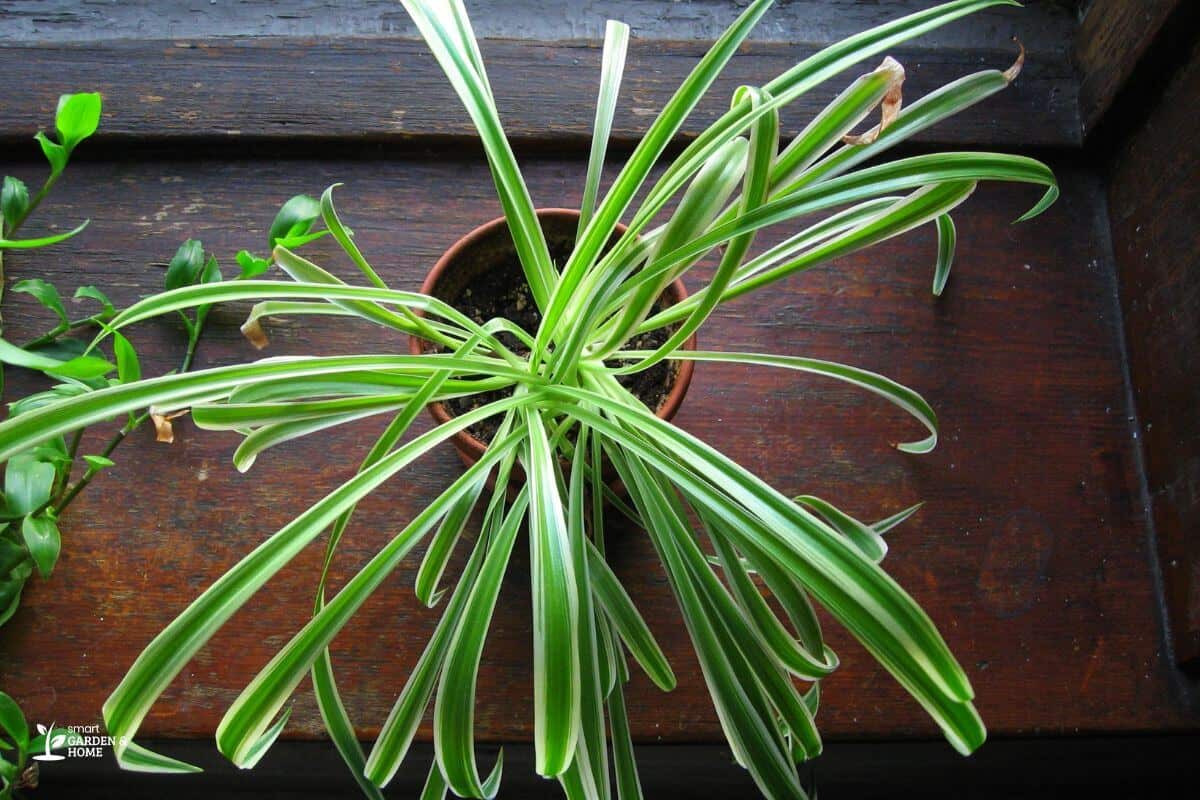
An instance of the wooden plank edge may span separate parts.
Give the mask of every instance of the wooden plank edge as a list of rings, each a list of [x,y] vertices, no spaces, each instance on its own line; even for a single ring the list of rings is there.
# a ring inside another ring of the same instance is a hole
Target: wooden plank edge
[[[0,141],[18,142],[50,123],[59,93],[96,89],[107,96],[101,135],[163,141],[334,138],[426,142],[473,135],[471,124],[424,44],[416,40],[368,38],[296,39],[265,37],[192,41],[113,41],[85,44],[0,44],[0,72],[6,75],[5,109],[0,116]],[[598,42],[586,40],[551,42],[485,40],[482,44],[504,123],[512,139],[586,143],[590,134],[601,50]],[[1063,53],[1030,53],[1023,73],[1012,88],[915,137],[919,143],[1073,148],[1081,144],[1075,71]],[[619,143],[636,142],[705,50],[704,42],[633,42],[612,137]],[[749,42],[694,113],[682,133],[693,136],[725,110],[732,90],[742,83],[761,84],[816,50],[817,46]],[[907,101],[979,69],[1008,67],[1014,53],[995,50],[899,48],[891,53],[908,68]],[[875,67],[876,57],[796,101],[785,113],[784,134],[794,134],[857,74]]]
[[[1121,90],[1126,86],[1138,65],[1162,30],[1168,19],[1182,4],[1177,0],[1141,0],[1135,3],[1124,0],[1093,0],[1082,19],[1075,40],[1075,59],[1081,75],[1079,93],[1081,130],[1085,136],[1091,133],[1110,109]]]
[[[1193,674],[1200,673],[1200,545],[1194,535],[1200,522],[1200,503],[1195,488],[1200,477],[1200,427],[1194,411],[1200,398],[1200,347],[1195,336],[1200,319],[1196,301],[1200,298],[1200,237],[1194,183],[1186,178],[1200,170],[1200,148],[1190,129],[1200,97],[1200,47],[1196,47],[1190,63],[1171,77],[1157,107],[1113,159],[1109,190],[1112,245],[1119,284],[1131,387],[1140,431],[1134,433],[1144,461],[1148,511],[1152,520],[1175,661]]]

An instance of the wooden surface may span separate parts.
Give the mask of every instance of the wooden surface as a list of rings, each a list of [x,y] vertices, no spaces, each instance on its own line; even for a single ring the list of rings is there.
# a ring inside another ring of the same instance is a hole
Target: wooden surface
[[[402,144],[415,138],[474,137],[471,123],[433,57],[420,40],[368,38],[305,39],[267,38],[222,40],[124,40],[77,44],[0,44],[0,72],[7,77],[0,122],[0,141],[23,142],[52,117],[59,94],[87,86],[106,95],[106,113],[99,140],[214,138],[236,147],[241,140],[326,140],[339,137]],[[579,147],[589,142],[602,52],[595,40],[540,42],[491,40],[481,46],[509,137]],[[1080,143],[1073,68],[1063,53],[1030,52],[1025,69],[1013,88],[917,137],[922,142],[1071,147]],[[612,136],[626,143],[641,136],[708,47],[704,42],[632,41]],[[730,95],[739,84],[762,85],[818,49],[813,46],[765,42],[746,44],[682,129],[684,134],[696,134],[728,108]],[[904,90],[909,101],[960,77],[986,68],[1007,69],[1017,53],[1011,44],[1001,49],[898,48],[891,52],[909,71]],[[784,135],[793,135],[856,76],[877,67],[879,55],[790,105],[784,117]]]
[[[1200,49],[1195,50],[1189,65],[1173,80],[1156,112],[1118,155],[1110,189],[1110,209],[1129,348],[1129,358],[1146,461],[1146,475],[1156,529],[1177,660],[1200,668],[1200,522],[1200,385],[1200,337],[1200,192],[1193,177],[1200,175],[1200,145],[1194,135],[1180,134],[1195,125],[1195,110],[1200,101]]]
[[[922,711],[847,635],[827,626],[844,665],[826,685],[819,722],[836,746],[819,763],[851,797],[907,787],[981,795],[988,788],[1026,796],[1059,780],[1130,797],[1176,767],[1195,773],[1179,747],[1143,734],[1200,730],[1196,685],[1175,667],[1162,616],[1158,543],[1166,544],[1163,501],[1194,499],[1195,466],[1178,443],[1195,434],[1194,369],[1158,347],[1196,333],[1195,302],[1175,316],[1154,313],[1194,293],[1195,226],[1147,230],[1145,221],[1159,206],[1194,215],[1194,186],[1167,193],[1177,161],[1146,163],[1151,147],[1172,147],[1179,121],[1166,116],[1124,160],[1126,183],[1157,192],[1110,193],[1095,154],[1080,150],[1079,81],[1069,66],[1070,12],[1051,2],[991,13],[898,54],[909,69],[908,100],[950,78],[1011,61],[1007,38],[1017,32],[1031,52],[1018,84],[918,142],[1018,151],[1042,148],[1064,187],[1061,202],[1033,223],[1009,224],[1036,199],[1032,188],[984,186],[958,216],[960,250],[945,297],[930,297],[935,238],[924,230],[728,306],[701,333],[701,346],[809,355],[877,369],[921,391],[939,411],[944,439],[932,456],[904,456],[887,445],[918,433],[882,400],[816,379],[703,363],[677,421],[789,493],[812,492],[870,519],[925,500],[919,515],[892,533],[888,567],[928,610],[969,672],[994,739],[975,760],[959,760],[944,743],[896,742],[937,736]],[[103,133],[87,144],[28,234],[90,216],[93,225],[75,241],[46,252],[5,256],[9,280],[41,275],[65,290],[97,282],[125,305],[161,286],[162,267],[185,237],[200,237],[230,271],[237,249],[265,250],[265,229],[282,200],[341,180],[340,209],[379,271],[397,288],[414,289],[446,246],[500,210],[465,117],[437,70],[394,14],[372,0],[353,3],[332,23],[327,0],[287,0],[259,24],[260,0],[225,7],[166,0],[143,26],[144,2],[77,6],[55,0],[15,0],[0,9],[0,169],[32,184],[42,174],[30,133],[49,120],[58,92],[97,87],[107,95]],[[64,520],[64,552],[52,582],[31,581],[21,612],[0,631],[0,687],[20,700],[33,721],[88,724],[141,648],[223,570],[353,472],[378,423],[289,444],[242,476],[229,464],[237,437],[198,431],[180,420],[175,445],[156,445],[144,430]],[[577,204],[600,50],[580,11],[529,26],[533,42],[492,39],[482,45],[505,123],[515,135],[533,197],[542,207]],[[625,527],[611,547],[615,564],[681,677],[676,692],[664,696],[638,673],[628,694],[632,724],[647,763],[649,796],[680,796],[682,774],[708,795],[748,793],[746,774],[732,768],[670,590],[644,533]],[[261,592],[186,669],[145,722],[144,733],[212,759],[211,735],[226,706],[307,617],[321,554],[318,542]],[[344,698],[363,738],[375,735],[437,620],[411,596],[419,550],[367,604],[334,646]],[[615,4],[641,20],[615,128],[625,150],[700,53],[716,5],[698,2]],[[476,716],[481,741],[528,742],[531,720],[528,554],[517,547],[485,654]],[[798,0],[735,60],[722,89],[769,78],[820,43],[885,15],[874,2]],[[343,546],[336,578],[341,583],[462,469],[449,445],[428,456],[364,504]],[[215,784],[253,796],[299,788],[286,777],[310,769],[334,776],[327,790],[352,790],[322,735],[306,681],[280,748],[251,780]],[[308,322],[273,325],[270,355],[404,350],[407,344],[376,329]],[[200,367],[257,357],[238,332],[246,307],[215,309],[197,359]],[[148,373],[174,368],[185,338],[178,324],[162,319],[134,330]],[[92,792],[99,774],[127,796],[168,790],[114,771],[109,761],[76,767],[77,783],[43,784],[46,797]],[[50,322],[24,295],[5,296],[6,335],[20,341]],[[1146,361],[1164,353],[1172,392],[1160,397]],[[514,36],[502,15],[486,15],[478,27],[494,36]],[[795,131],[824,94],[797,105],[784,124]],[[11,369],[6,401],[39,384]],[[1112,206],[1127,333],[1109,235],[1108,202]],[[690,132],[721,109],[725,93],[701,106]],[[538,19],[539,0],[519,0],[513,19]],[[1130,258],[1153,247],[1163,257],[1130,272]],[[513,790],[534,797],[550,784],[529,780]],[[506,783],[526,771],[518,745]],[[1179,516],[1183,536],[1196,530],[1194,517]],[[1089,735],[1132,735],[1100,746]],[[400,778],[416,785],[419,763]]]
[[[955,274],[942,301],[929,297],[935,242],[924,231],[726,308],[702,333],[702,346],[830,357],[884,372],[924,392],[942,416],[943,444],[929,458],[907,457],[886,444],[916,432],[880,400],[829,383],[729,365],[701,364],[677,423],[720,447],[787,493],[809,492],[835,500],[864,518],[881,517],[922,499],[928,504],[914,520],[891,535],[890,569],[931,612],[976,684],[981,712],[996,735],[1159,730],[1194,726],[1163,652],[1122,367],[1119,318],[1104,227],[1102,189],[1093,173],[1057,162],[1064,198],[1042,219],[1015,227],[1010,224],[1037,196],[1029,187],[984,187],[959,216],[960,248]],[[225,568],[352,471],[375,425],[288,445],[241,477],[228,464],[237,437],[197,432],[184,421],[173,446],[155,445],[148,432],[119,452],[118,465],[65,519],[64,554],[51,584],[30,586],[21,613],[3,630],[0,681],[38,719],[96,715],[103,699],[145,643]],[[87,234],[49,259],[17,256],[5,262],[13,279],[35,270],[67,290],[82,282],[102,281],[122,305],[154,289],[162,277],[158,267],[186,236],[197,236],[220,255],[261,245],[263,226],[284,197],[342,180],[342,211],[382,275],[397,287],[415,288],[436,256],[463,232],[499,213],[485,166],[443,155],[438,161],[117,162],[77,164],[53,207],[55,220],[94,219]],[[149,735],[207,737],[234,696],[305,618],[321,554],[314,546],[257,597],[184,672],[144,726]],[[720,732],[667,585],[645,534],[629,529],[615,537],[613,560],[677,669],[681,686],[667,697],[638,675],[628,698],[635,735],[642,741],[714,741]],[[359,614],[334,647],[348,706],[364,735],[374,734],[435,623],[412,599],[415,556]],[[477,715],[482,740],[525,739],[531,730],[527,555],[518,547],[485,655]],[[934,735],[922,711],[843,633],[830,629],[845,666],[826,684],[823,729],[834,738]],[[358,524],[342,545],[341,580],[457,473],[461,466],[448,446],[431,455],[363,505]],[[307,324],[274,328],[272,354],[404,349],[404,343],[375,329]],[[540,205],[574,205],[583,167],[576,160],[525,159],[526,180]],[[216,310],[198,362],[217,365],[256,355],[236,332],[245,308]],[[159,370],[173,366],[181,336],[174,322],[144,325],[133,338]],[[300,692],[288,731],[292,736],[317,736],[321,727],[310,695]],[[6,316],[16,341],[38,329],[25,298],[12,297]],[[13,377],[10,397],[32,386]]]
[[[416,38],[416,29],[397,0],[119,0],[101,3],[81,3],[76,0],[7,0],[0,8],[0,40],[46,42],[261,36],[318,37],[370,36]],[[726,0],[592,0],[583,3],[557,0],[469,0],[473,28],[480,37],[547,41],[603,38],[606,18],[628,23],[637,39],[713,41],[745,9],[745,3]],[[1018,29],[1026,45],[1041,52],[1067,53],[1076,25],[1076,7],[1085,0],[1026,0],[1023,10],[1000,6],[973,15],[972,21],[953,24],[927,34],[921,41],[930,46],[950,48],[1005,47]],[[883,14],[893,18],[930,7],[928,0],[887,0],[886,6],[865,0],[784,0],[776,4],[749,35],[752,41],[827,43],[850,36],[880,22]]]
[[[1079,94],[1079,113],[1085,134],[1091,131],[1110,108],[1170,16],[1182,3],[1178,0],[1092,0],[1082,19],[1076,36],[1075,57],[1080,73]]]

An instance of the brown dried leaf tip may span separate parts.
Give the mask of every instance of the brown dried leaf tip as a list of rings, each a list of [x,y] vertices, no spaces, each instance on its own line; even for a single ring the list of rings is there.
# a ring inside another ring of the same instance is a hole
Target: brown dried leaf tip
[[[899,62],[888,55],[875,72],[885,72],[889,80],[886,91],[881,101],[881,122],[866,133],[860,135],[846,134],[842,141],[849,145],[867,145],[877,140],[881,133],[889,127],[899,115],[902,105],[902,86],[905,79],[905,70]]]
[[[265,331],[257,318],[250,318],[242,325],[240,329],[243,334],[256,349],[261,350],[267,347],[269,343],[269,339]]]
[[[188,413],[188,409],[183,409],[165,414],[161,414],[151,409],[150,415],[156,431],[156,441],[162,443],[173,443],[174,439],[173,427],[171,421]]]
[[[1017,58],[1010,68],[1009,68],[1002,73],[1006,81],[1010,84],[1017,78],[1021,71],[1025,60],[1026,51],[1023,45],[1018,38],[1014,36],[1012,40],[1019,46],[1019,53]]]
[[[15,789],[37,789],[39,785],[39,765],[37,761],[31,761],[18,778],[13,787]]]

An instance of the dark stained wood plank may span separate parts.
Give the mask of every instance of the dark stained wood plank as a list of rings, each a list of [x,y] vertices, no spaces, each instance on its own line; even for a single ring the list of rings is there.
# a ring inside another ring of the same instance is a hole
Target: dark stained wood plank
[[[934,800],[960,800],[964,795],[976,800],[1058,800],[1069,790],[1094,798],[1165,797],[1199,777],[1193,754],[1200,738],[1194,736],[1089,737],[994,741],[966,760],[938,742],[839,742],[802,770],[803,781],[820,795],[857,800],[881,800],[917,796]],[[285,741],[276,744],[268,756],[252,771],[242,771],[223,761],[209,742],[161,742],[163,748],[205,768],[202,775],[174,776],[121,773],[111,759],[76,759],[43,766],[39,800],[71,799],[97,796],[97,790],[119,790],[122,800],[207,800],[211,798],[313,797],[352,800],[362,797],[330,743]],[[747,772],[736,765],[728,748],[714,745],[645,745],[635,748],[644,796],[677,800],[711,800],[715,797],[748,798],[759,797]],[[504,744],[505,769],[501,795],[540,800],[558,800],[562,795],[559,784],[536,777],[531,745]],[[386,793],[390,797],[418,797],[434,753],[431,745],[417,743]],[[480,763],[493,763],[499,747],[480,746]]]
[[[0,39],[40,43],[132,39],[201,38],[259,36],[319,37],[358,36],[393,36],[416,38],[417,32],[406,12],[395,0],[240,0],[236,3],[198,3],[193,0],[127,0],[98,4],[59,0],[7,0],[0,9]],[[637,38],[663,40],[715,40],[745,8],[745,4],[728,0],[595,0],[563,3],[559,0],[471,0],[466,4],[479,37],[533,40],[602,39],[607,18],[627,22]],[[1066,52],[1076,26],[1073,5],[1083,0],[1029,0],[1022,9],[1003,7],[988,9],[926,35],[921,41],[929,46],[963,48],[1004,47],[1018,27],[1026,45],[1041,51]],[[889,0],[885,5],[871,0],[790,0],[775,3],[751,33],[752,41],[829,43],[886,21],[930,7],[928,0]]]
[[[1179,0],[1093,0],[1087,9],[1076,35],[1075,57],[1081,73],[1079,91],[1081,124],[1085,135],[1093,129],[1107,111],[1172,12],[1180,5]]]
[[[1166,589],[1176,655],[1180,662],[1200,668],[1200,540],[1200,431],[1200,307],[1200,191],[1193,177],[1200,174],[1200,146],[1192,132],[1200,96],[1200,51],[1196,49],[1189,65],[1173,79],[1158,108],[1117,156],[1109,192],[1114,250],[1119,272],[1131,370],[1146,464],[1145,468]]]
[[[935,454],[917,459],[887,445],[914,432],[902,415],[869,396],[816,380],[716,364],[701,365],[677,423],[716,445],[787,493],[813,492],[869,519],[926,500],[919,517],[890,535],[889,568],[929,610],[973,678],[984,718],[996,736],[1192,729],[1200,719],[1179,693],[1173,665],[1165,656],[1121,362],[1120,328],[1100,182],[1094,173],[1061,162],[1062,201],[1038,221],[1011,226],[1036,195],[1029,187],[984,187],[958,217],[960,248],[952,284],[939,302],[928,294],[935,248],[931,231],[920,232],[724,309],[701,334],[701,345],[834,358],[886,373],[922,391],[941,414],[944,441]],[[23,701],[32,719],[82,723],[98,719],[100,704],[144,644],[224,569],[355,469],[375,424],[294,443],[241,476],[228,465],[237,437],[198,432],[184,420],[174,446],[155,445],[146,432],[119,452],[117,467],[64,519],[64,554],[51,583],[32,582],[20,613],[0,631],[0,686]],[[100,282],[123,305],[154,289],[162,277],[158,267],[186,236],[197,236],[226,260],[240,247],[260,247],[265,225],[283,198],[342,180],[342,213],[385,278],[398,287],[416,288],[429,265],[458,235],[499,213],[489,176],[479,161],[446,159],[319,163],[279,160],[98,162],[75,165],[49,210],[60,223],[91,216],[88,233],[54,252],[6,258],[10,279],[39,274],[69,290],[79,283]],[[314,545],[255,598],[183,673],[145,723],[147,736],[209,737],[229,702],[307,616],[321,553]],[[639,673],[628,694],[632,725],[640,742],[715,741],[720,732],[669,589],[644,533],[623,528],[612,535],[613,560],[681,676],[676,693],[664,697]],[[363,736],[375,734],[436,621],[413,600],[414,556],[367,605],[334,645],[347,705]],[[528,740],[531,722],[528,556],[517,547],[485,654],[476,716],[482,741]],[[937,735],[921,710],[859,647],[831,625],[830,636],[844,667],[827,683],[820,720],[831,739]],[[335,580],[340,583],[461,469],[445,446],[365,503],[343,546]],[[271,355],[405,349],[405,343],[376,330],[315,324],[275,325]],[[584,166],[575,160],[527,159],[526,176],[534,197],[545,206],[575,204]],[[255,356],[236,331],[245,309],[216,309],[198,363],[210,366]],[[174,367],[182,333],[168,320],[143,326],[133,335],[153,371]],[[27,298],[11,296],[6,308],[7,334],[18,341],[40,329]],[[318,737],[321,724],[306,686],[301,688],[288,736]],[[11,397],[34,384],[10,369]]]
[[[108,41],[91,44],[0,45],[0,72],[7,76],[0,137],[16,145],[50,122],[60,92],[94,89],[106,94],[106,113],[99,139],[119,140],[215,138],[234,148],[240,140],[346,138],[401,143],[415,138],[475,136],[468,117],[424,43],[413,40],[355,38],[317,39],[252,38],[231,40]],[[482,46],[503,119],[511,138],[583,145],[589,140],[599,73],[600,47],[595,41],[527,42],[489,39]],[[981,105],[920,135],[923,142],[1012,146],[1073,146],[1079,143],[1074,70],[1061,53],[1032,51],[1018,83]],[[704,42],[634,41],[631,48],[613,135],[620,142],[638,139],[708,47]],[[686,125],[684,135],[695,134],[728,108],[729,95],[740,83],[762,85],[817,49],[807,45],[751,42],[732,63]],[[908,49],[892,53],[908,67],[907,97],[915,98],[963,75],[986,68],[1007,68],[1014,55],[1012,49]],[[785,133],[795,133],[855,76],[879,63],[877,57],[797,101],[785,115]]]

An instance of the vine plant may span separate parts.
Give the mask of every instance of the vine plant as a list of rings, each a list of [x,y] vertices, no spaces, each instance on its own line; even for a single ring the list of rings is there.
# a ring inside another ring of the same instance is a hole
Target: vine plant
[[[147,646],[103,707],[120,765],[135,770],[188,771],[195,768],[133,742],[147,711],[190,659],[266,582],[325,531],[329,532],[312,615],[240,693],[215,732],[219,750],[242,768],[256,765],[287,724],[289,698],[309,673],[327,729],[365,794],[375,798],[396,773],[432,704],[435,753],[424,796],[492,797],[499,788],[501,765],[481,772],[473,744],[475,689],[485,640],[511,553],[527,527],[531,561],[535,759],[537,773],[557,779],[572,799],[640,796],[623,695],[631,658],[665,691],[676,685],[673,670],[605,557],[604,501],[640,523],[656,548],[733,754],[768,798],[804,796],[796,764],[819,754],[818,686],[839,662],[822,637],[814,601],[847,628],[931,716],[957,751],[970,754],[986,738],[969,680],[928,616],[879,565],[888,550],[882,533],[909,513],[867,525],[822,499],[787,497],[703,441],[656,417],[616,380],[666,359],[721,361],[827,376],[878,394],[918,419],[929,435],[899,449],[922,454],[936,445],[937,417],[921,395],[885,377],[854,367],[796,355],[680,350],[680,345],[723,303],[929,223],[938,229],[935,293],[944,287],[956,241],[949,215],[986,179],[1043,186],[1045,195],[1022,219],[1042,213],[1058,196],[1053,173],[1036,159],[1000,153],[938,152],[885,161],[879,157],[917,132],[1006,88],[1020,67],[972,73],[901,108],[902,67],[889,57],[852,81],[786,145],[779,143],[780,112],[797,98],[847,69],[922,33],[1006,0],[955,0],[874,28],[812,55],[763,85],[738,88],[727,111],[690,142],[656,179],[652,175],[686,119],[767,9],[767,0],[754,0],[685,78],[604,193],[600,180],[630,31],[609,22],[578,239],[566,263],[554,264],[505,132],[462,1],[405,0],[404,4],[479,131],[513,241],[542,322],[531,333],[502,318],[475,321],[439,299],[389,286],[365,258],[334,207],[332,186],[320,200],[321,219],[363,278],[352,286],[278,242],[271,257],[292,278],[183,285],[141,301],[107,320],[92,349],[140,320],[220,302],[256,300],[245,330],[259,337],[267,316],[327,314],[387,327],[397,334],[396,347],[383,353],[276,358],[142,380],[127,374],[99,388],[68,379],[72,392],[0,424],[0,460],[96,422],[148,408],[163,416],[188,408],[198,426],[242,433],[233,463],[243,471],[276,444],[377,414],[389,422],[355,474],[251,551],[194,601]],[[415,594],[443,615],[368,753],[362,749],[340,700],[329,646],[341,629],[405,557],[426,541]],[[326,576],[359,501],[454,434],[492,416],[500,426],[485,454],[413,518],[335,593]],[[406,441],[403,436],[427,402],[510,389],[510,393]],[[685,301],[655,313],[652,305],[665,286],[721,247],[714,276]],[[476,507],[484,520],[456,584],[443,586],[445,566]],[[759,230],[802,219],[781,243],[750,255]],[[632,336],[663,327],[671,334],[655,351],[629,349]],[[403,354],[402,335],[420,336],[441,347],[421,355]],[[611,494],[600,476],[610,463],[628,491],[627,501]],[[863,135],[851,133],[877,111],[881,122]],[[755,575],[780,604],[780,617],[761,593]],[[523,341],[519,354],[504,344],[502,332]],[[628,230],[605,249],[623,217]]]
[[[45,757],[62,758],[53,755],[53,751],[82,743],[82,736],[67,728],[36,724],[36,734],[32,733],[18,704],[8,695],[0,690],[0,800],[11,800],[21,789],[35,789],[39,779],[38,758]]]
[[[34,569],[47,578],[57,560],[60,544],[56,516],[70,500],[64,497],[70,462],[74,462],[75,452],[62,440],[43,443],[8,460],[5,470],[4,490],[0,498],[0,625],[6,623],[18,608],[23,587]],[[59,181],[76,147],[98,129],[103,99],[95,92],[62,95],[55,114],[56,142],[40,130],[35,137],[49,165],[49,174],[32,198],[25,183],[15,176],[4,176],[0,199],[0,297],[2,303],[6,280],[3,257],[7,250],[34,250],[60,243],[80,233],[88,224],[87,220],[68,232],[27,239],[14,238]],[[61,362],[64,378],[86,382],[102,375],[108,363],[83,354],[86,342],[61,339],[68,332],[102,323],[116,312],[110,300],[94,286],[80,286],[74,297],[99,302],[101,310],[72,321],[56,287],[38,277],[15,282],[12,291],[29,294],[54,314],[58,322],[51,329],[15,349],[0,339],[0,361],[10,363],[14,351],[23,354],[16,359],[38,368]],[[86,455],[89,468],[99,470],[110,463],[105,456]],[[13,415],[41,401],[36,396],[10,408]],[[5,384],[0,367],[0,392]]]
[[[23,587],[35,570],[42,578],[49,578],[61,552],[60,516],[101,471],[113,466],[112,453],[136,430],[152,420],[160,441],[172,441],[173,433],[169,417],[144,410],[127,414],[124,422],[96,454],[79,454],[85,429],[46,440],[7,459],[0,503],[0,626],[7,622],[19,608]],[[0,338],[0,364],[39,370],[62,382],[9,403],[11,418],[60,400],[110,386],[114,362],[89,352],[88,341],[73,335],[105,325],[117,312],[105,293],[93,285],[78,286],[73,299],[99,303],[99,310],[73,319],[56,285],[38,277],[16,281],[12,291],[30,295],[55,316],[54,326],[17,346]],[[88,219],[68,232],[29,239],[13,238],[59,181],[76,146],[97,131],[103,107],[100,93],[63,94],[58,104],[55,120],[57,143],[41,131],[35,136],[51,169],[40,189],[31,197],[23,180],[7,175],[3,181],[0,259],[6,250],[30,251],[61,243],[85,230]],[[197,240],[186,240],[166,266],[163,287],[168,290],[221,281],[218,260]],[[316,199],[300,194],[283,205],[268,232],[268,249],[281,240],[297,246],[327,233],[312,230],[320,212]],[[206,303],[178,313],[188,336],[177,374],[189,371],[211,306]],[[128,383],[142,378],[137,351],[126,337],[113,334],[116,381]],[[267,270],[270,262],[243,249],[236,257],[242,279],[254,277]],[[4,290],[3,260],[0,260],[0,301]]]

